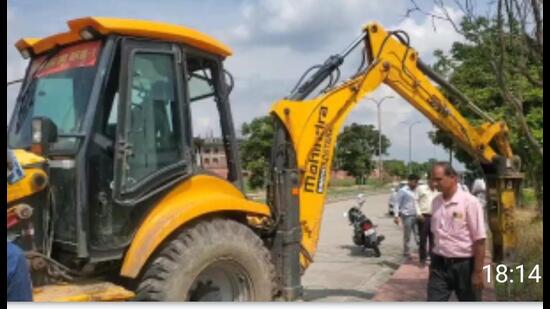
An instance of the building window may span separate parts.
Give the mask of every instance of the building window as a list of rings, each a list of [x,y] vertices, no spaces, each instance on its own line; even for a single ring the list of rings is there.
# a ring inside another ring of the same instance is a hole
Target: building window
[[[204,165],[209,165],[210,164],[210,160],[207,158],[205,158],[204,161]]]

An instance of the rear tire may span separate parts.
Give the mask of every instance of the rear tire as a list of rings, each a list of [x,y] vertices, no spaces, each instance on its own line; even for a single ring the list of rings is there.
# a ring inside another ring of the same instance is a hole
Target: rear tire
[[[235,221],[220,219],[214,219],[203,222],[183,231],[175,238],[166,244],[146,269],[136,292],[136,300],[149,301],[272,301],[274,292],[275,272],[271,259],[270,253],[264,245],[262,241],[250,228]]]

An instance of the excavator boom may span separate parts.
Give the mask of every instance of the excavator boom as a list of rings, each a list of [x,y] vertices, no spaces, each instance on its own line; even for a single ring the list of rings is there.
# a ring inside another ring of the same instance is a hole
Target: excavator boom
[[[289,289],[287,298],[292,298],[299,286],[298,267],[303,272],[313,261],[317,246],[337,136],[349,114],[361,100],[384,83],[390,87],[439,128],[448,134],[483,167],[487,178],[490,215],[490,225],[493,235],[493,257],[496,261],[513,259],[515,240],[513,222],[513,211],[522,176],[519,172],[519,162],[514,156],[507,138],[508,128],[504,122],[495,122],[481,111],[455,88],[447,83],[419,59],[419,55],[409,44],[407,35],[402,31],[386,31],[377,22],[366,25],[362,36],[340,55],[333,56],[310,78],[295,89],[289,97],[274,104],[271,113],[275,120],[276,136],[273,144],[271,185],[268,199],[278,226],[274,249],[283,254],[275,266],[280,268],[281,284]],[[311,99],[307,98],[340,67],[351,50],[363,44],[368,60],[367,66],[346,82],[330,87]],[[469,105],[488,121],[479,126],[475,126],[463,117],[447,97],[437,87],[443,88]],[[295,265],[299,257],[300,265]]]

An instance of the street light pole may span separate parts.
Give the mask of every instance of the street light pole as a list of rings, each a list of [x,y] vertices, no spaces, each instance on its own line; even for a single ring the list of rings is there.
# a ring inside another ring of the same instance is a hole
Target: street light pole
[[[437,160],[437,144],[435,142],[436,130],[434,127],[433,131],[431,131],[429,132],[431,136],[433,147],[434,145],[433,154],[433,158],[436,162]]]
[[[378,148],[379,152],[378,157],[378,168],[379,178],[381,181],[383,177],[383,173],[382,152],[382,138],[381,109],[380,107],[382,103],[385,99],[390,99],[395,98],[392,96],[386,96],[378,100],[377,100],[373,98],[369,98],[368,100],[372,101],[377,105],[378,125],[378,129],[379,133],[378,135],[379,139],[378,144]]]
[[[408,169],[408,173],[411,174],[412,152],[412,129],[414,126],[415,125],[421,123],[421,121],[415,121],[409,125],[409,156]],[[407,124],[409,123],[407,122],[401,122]]]

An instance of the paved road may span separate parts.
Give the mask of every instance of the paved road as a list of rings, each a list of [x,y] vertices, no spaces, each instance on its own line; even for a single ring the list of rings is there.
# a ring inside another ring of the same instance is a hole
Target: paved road
[[[343,214],[354,204],[354,200],[326,204],[318,250],[315,257],[315,261],[306,272],[302,279],[305,301],[346,302],[357,302],[368,301],[372,299],[377,289],[390,279],[392,274],[402,262],[402,229],[393,223],[393,219],[387,215],[387,202],[390,194],[369,195],[363,209],[364,213],[378,225],[378,233],[384,234],[386,238],[381,246],[382,256],[378,258],[369,256],[354,245],[351,238],[352,230]]]

